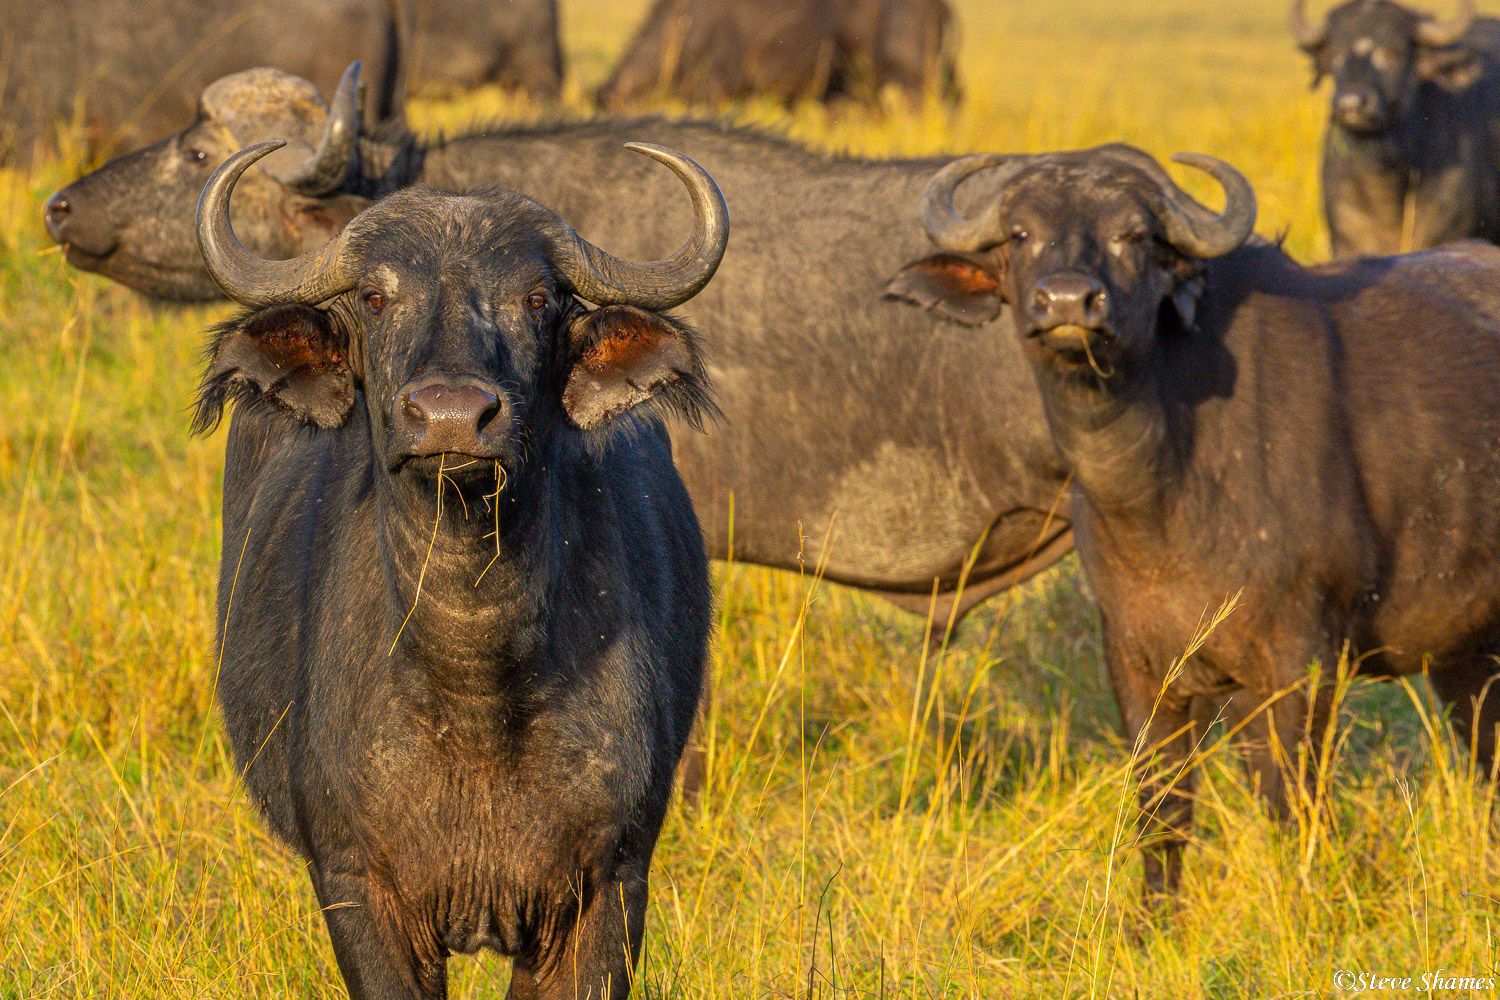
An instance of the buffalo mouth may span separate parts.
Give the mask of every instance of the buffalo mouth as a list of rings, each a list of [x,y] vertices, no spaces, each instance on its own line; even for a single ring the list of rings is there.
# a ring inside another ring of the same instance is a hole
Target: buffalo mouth
[[[436,479],[440,473],[443,477],[455,480],[478,480],[505,475],[504,466],[504,456],[498,453],[481,454],[452,451],[422,454],[409,453],[399,456],[393,465],[392,472],[408,472],[425,479]]]
[[[1116,339],[1112,330],[1072,324],[1065,324],[1054,327],[1033,329],[1029,336],[1047,350],[1050,355],[1066,365],[1091,367],[1100,375],[1106,377],[1112,373],[1111,352]]]
[[[103,269],[105,263],[114,252],[114,248],[99,252],[87,250],[72,242],[64,241],[62,245],[63,254],[70,266],[85,271],[97,273]]]
[[[1388,132],[1392,127],[1391,116],[1383,111],[1371,112],[1340,112],[1335,114],[1335,119],[1340,127],[1351,134],[1363,137],[1375,137]]]
[[[213,301],[223,298],[223,294],[204,269],[200,267],[178,267],[139,259],[116,247],[102,254],[87,250],[69,242],[62,245],[64,258],[71,267],[107,278],[153,299],[168,302],[184,303]]]

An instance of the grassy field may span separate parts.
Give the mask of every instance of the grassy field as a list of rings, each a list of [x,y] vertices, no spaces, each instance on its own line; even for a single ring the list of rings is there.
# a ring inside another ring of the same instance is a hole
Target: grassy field
[[[1490,793],[1450,760],[1421,684],[1357,685],[1341,713],[1326,810],[1285,829],[1259,814],[1230,753],[1204,754],[1198,824],[1180,912],[1158,927],[1139,908],[1128,760],[1101,670],[1096,622],[1072,561],[980,609],[946,655],[924,655],[920,624],[858,594],[789,574],[722,566],[716,573],[723,625],[713,659],[717,690],[709,784],[699,807],[673,810],[657,854],[642,995],[653,997],[1253,998],[1332,995],[1337,969],[1397,975],[1496,975],[1500,861],[1492,831]],[[69,271],[41,233],[40,204],[81,165],[52,161],[23,176],[0,172],[0,854],[0,997],[335,997],[343,995],[306,875],[267,837],[235,778],[213,704],[212,610],[222,438],[189,439],[187,412],[202,330],[222,309],[158,309],[99,279]],[[1162,156],[1186,148],[1224,156],[1249,174],[1262,199],[1261,229],[1307,260],[1327,252],[1316,210],[1316,155],[1325,96],[1308,92],[1309,71],[1289,40],[1280,4],[1249,0],[962,0],[965,103],[959,113],[832,118],[820,109],[739,111],[819,146],[875,154],[978,149],[1043,150],[1125,139]],[[570,101],[602,76],[644,5],[562,0],[573,74]],[[507,963],[494,957],[454,960],[456,997],[502,995]],[[540,112],[482,94],[461,106],[420,109],[431,126]]]

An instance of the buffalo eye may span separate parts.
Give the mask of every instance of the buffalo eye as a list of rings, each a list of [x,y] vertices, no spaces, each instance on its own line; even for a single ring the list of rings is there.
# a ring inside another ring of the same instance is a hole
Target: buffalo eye
[[[1030,233],[1023,227],[1019,225],[1012,225],[1010,232],[1010,240],[1016,243],[1020,243],[1024,242],[1030,238]]]
[[[187,161],[195,165],[200,165],[206,162],[208,158],[207,153],[197,149],[189,148],[184,151],[183,155]]]
[[[526,302],[529,308],[534,311],[539,311],[545,308],[547,304],[547,299],[545,295],[539,292],[533,292],[527,297]]]
[[[1147,233],[1144,229],[1138,227],[1123,231],[1117,238],[1118,242],[1124,245],[1138,245],[1146,241]]]
[[[378,312],[384,307],[386,300],[382,292],[378,291],[370,291],[364,295],[364,301],[369,309],[373,312]]]

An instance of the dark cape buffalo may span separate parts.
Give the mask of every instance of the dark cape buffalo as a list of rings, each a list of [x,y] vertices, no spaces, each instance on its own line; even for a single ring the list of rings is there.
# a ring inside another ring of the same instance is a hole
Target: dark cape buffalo
[[[1367,675],[1409,675],[1430,669],[1433,688],[1452,709],[1452,724],[1485,773],[1493,767],[1500,694],[1486,698],[1500,644],[1500,396],[1500,249],[1474,242],[1412,255],[1303,268],[1276,246],[1250,238],[1257,206],[1248,181],[1212,157],[1184,154],[1176,159],[1213,174],[1227,192],[1219,217],[1185,195],[1149,155],[1119,144],[1084,152],[965,159],[937,174],[923,198],[923,222],[942,253],[901,276],[895,289],[984,318],[1013,303],[1017,339],[1031,362],[1052,432],[1072,477],[1072,519],[1083,564],[1100,607],[1109,675],[1141,760],[1147,889],[1153,898],[1176,887],[1192,813],[1190,699],[1231,694],[1231,710],[1246,724],[1249,766],[1259,789],[1284,816],[1296,772],[1313,782],[1335,674],[1345,657]],[[988,167],[995,196],[979,212],[954,212],[951,195],[964,178]],[[1204,624],[1238,594],[1238,606],[1204,638]]]
[[[203,190],[198,229],[207,266],[229,296],[252,308],[215,330],[194,427],[208,429],[236,399],[225,455],[218,692],[238,768],[273,833],[305,859],[349,994],[357,1000],[445,997],[447,956],[489,948],[515,958],[509,998],[627,997],[643,938],[649,864],[698,702],[713,614],[703,541],[657,412],[696,421],[709,399],[693,331],[661,312],[693,296],[713,274],[727,241],[728,214],[713,180],[688,158],[656,146],[633,146],[670,167],[691,193],[694,219],[690,241],[655,264],[626,262],[584,241],[558,215],[525,197],[496,189],[462,196],[415,188],[385,198],[318,250],[287,262],[253,256],[235,238],[227,207],[238,176],[277,144],[265,142],[228,160]]]
[[[928,177],[947,159],[879,161],[817,155],[766,135],[701,123],[642,120],[521,128],[428,145],[362,139],[348,144],[313,136],[336,132],[319,106],[297,127],[311,153],[271,172],[248,170],[236,200],[236,229],[258,254],[287,257],[325,239],[366,199],[418,183],[461,192],[497,183],[552,205],[587,235],[645,259],[665,253],[685,220],[671,186],[619,147],[632,135],[684,150],[715,174],[736,216],[736,234],[717,281],[685,307],[684,314],[706,332],[724,420],[705,435],[676,435],[676,456],[714,555],[740,560],[780,568],[825,567],[827,578],[882,594],[924,616],[937,588],[936,632],[975,603],[1043,569],[1070,550],[1071,538],[1060,505],[1063,479],[1026,366],[1002,315],[992,336],[975,337],[959,326],[880,298],[890,273],[924,252],[925,242],[911,209]],[[192,169],[209,170],[242,142],[289,127],[286,108],[266,106],[255,126],[227,135],[207,118],[160,145],[121,158],[58,193],[71,212],[54,230],[62,241],[91,254],[77,260],[145,290],[188,299],[213,288],[191,242]],[[184,166],[186,149],[208,154],[202,167]],[[130,266],[113,267],[92,253],[105,248]],[[357,121],[350,116],[341,134],[357,135]],[[351,100],[332,119],[357,114]]]
[[[887,84],[899,88],[912,103],[933,95],[952,100],[956,95],[953,49],[953,13],[943,0],[657,0],[596,98],[603,107],[618,108],[654,98],[672,97],[693,103],[715,104],[763,95],[787,104],[800,100],[876,102]]]
[[[0,5],[0,157],[24,163],[53,142],[55,129],[81,111],[91,145],[99,149],[132,148],[165,135],[192,117],[195,97],[213,81],[240,70],[269,65],[307,79],[329,92],[351,60],[362,60],[370,67],[371,111],[381,120],[398,114],[407,82],[418,92],[501,83],[547,97],[557,94],[562,71],[554,0],[510,0],[504,3],[448,0],[280,0],[45,0]],[[408,41],[401,34],[406,19],[413,30]]]
[[[1388,0],[1351,0],[1334,9],[1322,24],[1308,23],[1300,0],[1291,5],[1293,33],[1314,64],[1314,83],[1329,75],[1335,81],[1322,161],[1323,205],[1335,256],[1388,253],[1427,248],[1469,237],[1500,242],[1500,20],[1475,17],[1471,0],[1453,21],[1439,22]]]

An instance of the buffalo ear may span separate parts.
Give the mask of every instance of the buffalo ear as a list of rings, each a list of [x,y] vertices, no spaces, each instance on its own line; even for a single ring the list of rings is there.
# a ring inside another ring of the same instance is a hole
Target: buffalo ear
[[[293,231],[295,244],[305,253],[318,248],[340,233],[354,217],[358,215],[370,204],[369,200],[358,196],[345,194],[318,198],[288,192],[283,200],[281,212],[283,221]]]
[[[1423,45],[1418,47],[1416,58],[1416,70],[1420,78],[1430,81],[1448,90],[1457,91],[1470,87],[1478,80],[1484,68],[1478,56],[1469,48],[1457,46],[1433,47]]]
[[[326,429],[341,426],[347,418],[355,398],[355,379],[346,338],[327,313],[304,305],[277,305],[238,317],[214,329],[207,367],[200,385],[193,428],[196,433],[211,430],[220,420],[225,403],[232,398],[242,405],[266,403],[302,422]]]
[[[706,375],[693,332],[686,326],[661,315],[630,306],[613,305],[580,314],[568,323],[568,363],[562,401],[565,412],[577,426],[589,431],[651,399],[672,410],[696,427],[705,411],[713,412]]]
[[[912,262],[903,268],[885,285],[883,297],[902,300],[934,312],[950,320],[969,326],[979,326],[997,318],[1003,302],[999,275],[992,264],[982,263],[969,257],[950,253],[941,253]]]

